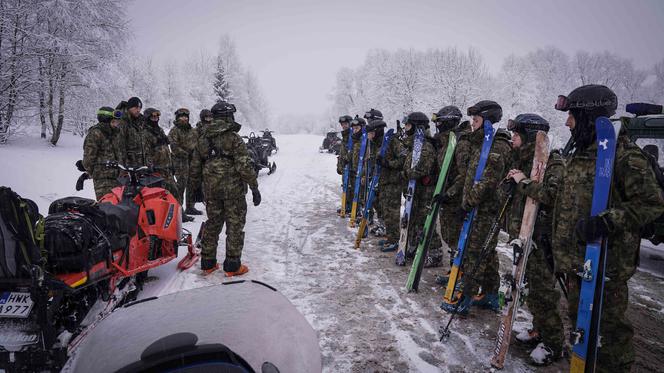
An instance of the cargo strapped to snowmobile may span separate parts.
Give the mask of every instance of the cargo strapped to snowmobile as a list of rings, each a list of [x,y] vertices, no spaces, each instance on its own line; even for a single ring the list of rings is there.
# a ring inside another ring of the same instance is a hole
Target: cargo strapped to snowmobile
[[[40,262],[39,248],[36,238],[35,226],[41,218],[35,203],[28,199],[24,199],[7,187],[0,187],[0,279],[30,278],[30,266]]]

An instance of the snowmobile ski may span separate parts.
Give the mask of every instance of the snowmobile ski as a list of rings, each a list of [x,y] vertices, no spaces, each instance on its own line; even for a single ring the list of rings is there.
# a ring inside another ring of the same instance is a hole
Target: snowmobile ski
[[[597,358],[597,353],[600,331],[600,324],[605,276],[604,278],[607,253],[607,237],[602,237],[595,241],[587,243],[583,271],[578,274],[582,277],[577,317],[575,329],[572,333],[572,355],[570,365],[570,373],[594,372]],[[607,209],[610,194],[616,149],[616,133],[618,133],[609,119],[605,117],[598,117],[595,122],[596,129],[597,155],[591,209],[591,216],[597,216]]]
[[[187,244],[188,251],[186,256],[178,262],[177,268],[180,270],[186,270],[190,268],[200,259],[201,255],[201,248],[200,243],[202,235],[203,230],[205,226],[205,222],[203,222],[200,227],[195,243],[192,244],[191,233],[187,232],[185,241]]]
[[[477,208],[473,208],[465,217],[460,234],[458,245],[454,258],[446,290],[444,296],[444,301],[451,303],[455,301],[454,294],[459,278],[459,272],[463,262],[464,253],[468,237],[470,233],[477,210]],[[495,134],[491,123],[488,119],[483,122],[484,135],[484,139],[477,168],[474,177],[474,183],[478,183],[482,178],[483,173],[493,141]]]
[[[355,248],[359,249],[361,241],[364,235],[367,225],[369,213],[370,212],[377,192],[379,179],[381,171],[381,165],[377,162],[376,162],[370,186],[368,198],[363,212],[355,242]],[[388,146],[394,134],[394,130],[390,129],[385,133],[380,150],[380,157],[384,157]]]
[[[396,265],[401,266],[405,266],[406,262],[406,253],[408,241],[409,222],[417,179],[410,179],[405,196],[405,208],[401,220],[400,238],[395,260]],[[413,145],[413,151],[411,163],[411,168],[415,167],[419,161],[424,141],[424,133],[423,129],[418,127],[415,131]]]
[[[351,213],[349,224],[351,228],[355,228],[357,214],[358,202],[360,197],[361,191],[361,182],[365,155],[367,142],[367,137],[366,128],[362,126],[362,133],[357,170],[355,181],[354,195],[352,204]]]
[[[532,198],[527,197],[524,207],[518,239],[512,243],[514,253],[513,262],[511,288],[511,297],[506,296],[506,300],[512,298],[501,318],[501,322],[497,332],[496,343],[491,361],[493,368],[503,369],[510,343],[512,331],[520,301],[524,283],[525,272],[528,258],[531,252],[533,232],[538,211],[539,203]],[[541,183],[543,179],[549,154],[549,141],[545,132],[539,131],[536,136],[535,152],[530,175],[530,181]]]
[[[407,291],[413,291],[417,292],[424,263],[427,254],[428,248],[435,230],[436,221],[440,207],[440,202],[436,197],[443,193],[449,169],[452,162],[456,145],[456,135],[452,130],[449,134],[449,139],[443,161],[438,178],[434,193],[434,197],[423,228],[422,236],[419,241],[415,257],[407,280],[406,287]]]

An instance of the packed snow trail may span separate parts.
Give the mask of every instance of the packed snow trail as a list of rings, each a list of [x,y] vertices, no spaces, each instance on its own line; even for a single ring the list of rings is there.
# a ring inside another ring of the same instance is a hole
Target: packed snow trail
[[[347,221],[337,216],[341,179],[336,173],[336,156],[317,152],[323,136],[298,135],[276,136],[280,151],[271,159],[278,163],[277,172],[269,176],[264,169],[259,175],[259,185],[263,198],[262,204],[255,208],[249,201],[243,262],[250,267],[250,273],[239,278],[226,279],[221,272],[203,278],[198,264],[185,272],[177,273],[175,260],[151,272],[141,298],[239,279],[254,279],[266,282],[284,294],[304,315],[318,333],[325,372],[418,371],[426,372],[449,371],[480,371],[488,369],[490,355],[499,321],[498,315],[485,310],[473,310],[470,317],[453,322],[451,339],[445,343],[439,343],[437,329],[448,317],[439,307],[444,288],[434,283],[435,275],[441,273],[442,269],[424,269],[418,293],[406,293],[405,288],[408,267],[395,267],[392,253],[380,253],[372,236],[364,240],[360,250],[353,249],[355,231],[347,228]],[[24,197],[34,199],[43,215],[53,200],[71,195],[93,198],[92,184],[87,180],[84,191],[76,193],[74,183],[79,174],[73,163],[82,156],[82,138],[65,134],[57,147],[47,146],[44,141],[33,137],[18,137],[0,148],[0,185],[9,186]],[[647,370],[664,365],[664,327],[664,280],[640,270],[630,282],[630,317],[636,328],[637,368]],[[535,370],[524,363],[528,353],[522,346],[512,345],[504,372]],[[504,244],[499,249],[502,267],[508,268],[511,255]],[[520,310],[515,330],[528,327],[529,314]],[[184,225],[195,237],[204,216]],[[537,371],[551,372],[568,370],[564,360],[554,365]],[[225,236],[222,232],[218,254],[219,261],[223,261]],[[216,311],[203,309],[198,317]]]

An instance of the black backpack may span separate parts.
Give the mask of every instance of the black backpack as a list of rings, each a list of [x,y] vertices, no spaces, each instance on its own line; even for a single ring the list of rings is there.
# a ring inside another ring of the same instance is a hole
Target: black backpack
[[[40,264],[40,254],[35,227],[42,217],[39,213],[37,205],[31,200],[22,198],[8,187],[0,187],[0,279],[6,278],[13,279],[30,277],[30,266]]]

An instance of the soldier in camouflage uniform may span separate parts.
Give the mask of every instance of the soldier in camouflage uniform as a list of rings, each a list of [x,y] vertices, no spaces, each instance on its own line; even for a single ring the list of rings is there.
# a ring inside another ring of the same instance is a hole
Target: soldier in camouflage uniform
[[[469,122],[460,123],[462,116],[461,111],[455,106],[446,106],[433,115],[432,119],[436,126],[438,132],[436,138],[439,145],[436,166],[438,170],[442,167],[450,136],[457,136],[457,141],[454,156],[448,170],[446,185],[439,197],[441,205],[439,212],[440,229],[443,241],[447,244],[451,252],[456,249],[458,239],[465,214],[461,211],[461,200],[466,171],[469,162],[470,144],[468,140]],[[444,255],[441,250],[429,254],[431,261],[441,261]],[[441,275],[437,282],[447,285],[449,277]]]
[[[480,254],[491,227],[499,212],[502,202],[496,195],[496,191],[504,177],[508,173],[512,155],[511,156],[510,134],[500,129],[495,135],[481,179],[477,184],[473,181],[478,164],[483,141],[485,135],[483,125],[484,120],[488,120],[493,124],[499,122],[502,117],[502,109],[496,102],[486,100],[479,102],[468,109],[468,115],[472,117],[472,127],[473,131],[469,136],[471,147],[470,162],[466,174],[463,192],[462,205],[463,210],[469,211],[476,207],[477,211],[466,245],[462,270],[469,270],[474,267],[477,262],[481,260],[473,281],[464,278],[463,296],[457,311],[461,314],[468,314],[471,303],[497,311],[499,307],[498,298],[499,277],[498,270],[498,259],[495,249],[497,242],[497,235],[490,238],[488,255],[480,259]],[[455,304],[444,302],[440,305],[445,311],[453,312]],[[474,298],[481,286],[482,294]]]
[[[191,183],[189,176],[191,159],[198,139],[197,131],[193,129],[189,122],[189,110],[185,108],[180,108],[175,113],[174,125],[168,135],[172,157],[174,172],[177,183],[180,201],[184,201],[186,196],[186,207],[185,214],[194,215],[202,215],[201,211],[195,209],[194,187]]]
[[[226,256],[222,266],[227,276],[241,275],[248,272],[248,267],[240,262],[244,243],[244,226],[246,221],[247,205],[245,197],[248,185],[251,191],[254,206],[258,206],[261,201],[257,180],[246,145],[236,131],[240,125],[234,121],[235,106],[222,101],[212,106],[213,122],[205,128],[198,140],[191,164],[191,177],[196,185],[202,180],[208,218],[203,231],[201,243],[202,249],[201,268],[206,275],[220,268],[217,262],[217,249],[220,232],[226,223]]]
[[[436,151],[429,133],[429,117],[421,112],[413,112],[407,116],[404,129],[407,137],[404,141],[404,145],[408,150],[403,166],[403,178],[406,182],[402,184],[405,188],[409,180],[414,179],[418,180],[414,192],[408,229],[408,247],[406,251],[406,257],[414,257],[418,242],[423,230],[425,221],[428,214],[437,178],[436,161]],[[419,159],[415,166],[411,168],[416,126],[421,128],[426,132]],[[440,250],[441,243],[439,239],[433,239],[430,244],[429,249],[435,253]],[[424,263],[428,266],[440,265],[440,256],[437,263]],[[407,190],[403,189],[404,195]]]
[[[372,109],[364,114],[364,118],[368,121],[367,130],[367,136],[368,140],[367,145],[368,149],[366,162],[368,179],[367,183],[369,184],[374,175],[377,156],[380,152],[384,136],[384,129],[387,125],[382,119],[382,113],[378,110]],[[377,189],[372,205],[374,211],[369,214],[373,214],[372,219],[368,219],[371,227],[369,231],[373,234],[379,236],[384,235],[384,228],[381,229],[382,225],[378,220],[383,218],[380,209],[380,191]]]
[[[533,243],[526,267],[526,275],[529,291],[526,300],[529,309],[533,315],[533,329],[518,335],[517,340],[528,343],[541,341],[531,353],[531,363],[538,365],[548,365],[561,356],[563,345],[563,326],[558,307],[560,295],[556,289],[556,279],[553,272],[554,266],[551,248],[552,209],[564,168],[562,157],[557,150],[550,153],[542,183],[532,183],[520,169],[530,173],[535,152],[537,131],[549,132],[549,123],[538,114],[520,114],[513,120],[509,120],[508,128],[512,133],[512,144],[517,162],[513,165],[514,169],[508,173],[507,178],[513,178],[517,183],[510,209],[508,229],[510,239],[518,239],[526,200],[528,196],[540,203],[532,237]]]
[[[352,147],[351,152],[347,154],[347,160],[350,164],[349,189],[351,189],[351,198],[348,203],[352,203],[355,191],[355,186],[359,163],[362,133],[362,129],[366,124],[366,120],[357,117],[351,121],[351,126],[352,130],[351,134],[352,138]],[[361,212],[364,205],[363,200],[364,195],[363,191],[365,183],[364,179],[366,174],[366,169],[363,173],[358,197],[357,214]],[[352,220],[357,218],[350,216]]]
[[[614,114],[617,107],[617,97],[609,88],[599,85],[587,85],[574,89],[568,97],[560,96],[555,109],[570,112],[566,124],[571,130],[572,151],[566,156],[566,165],[555,204],[553,219],[553,250],[555,259],[556,271],[566,274],[569,299],[568,311],[572,324],[575,325],[578,308],[581,279],[577,274],[584,261],[586,243],[606,236],[608,240],[608,253],[605,276],[609,279],[605,281],[601,321],[601,344],[597,361],[599,372],[628,372],[634,361],[633,329],[625,314],[628,304],[628,281],[636,271],[640,244],[640,228],[664,213],[664,204],[657,181],[645,155],[627,136],[625,130],[620,131],[617,141],[611,195],[608,208],[597,216],[590,218],[597,146],[594,121],[600,116],[609,117]]]
[[[400,233],[400,215],[402,191],[403,187],[402,172],[404,162],[408,149],[404,147],[400,139],[395,135],[389,143],[384,157],[377,156],[376,162],[381,163],[381,174],[379,178],[379,192],[381,196],[379,201],[381,214],[381,217],[385,225],[385,239],[378,241],[379,246],[383,252],[389,252],[394,251],[398,248],[398,244]]]
[[[114,187],[120,185],[117,179],[118,175],[118,170],[114,168],[109,168],[104,165],[109,161],[117,162],[121,161],[121,155],[118,146],[118,135],[119,118],[114,118],[114,110],[110,107],[102,107],[97,112],[97,118],[99,123],[89,129],[84,142],[83,165],[93,181],[95,193],[97,199],[110,192]]]
[[[342,186],[343,184],[343,179],[344,169],[348,162],[348,153],[347,145],[351,130],[350,129],[350,123],[353,118],[348,115],[344,115],[339,118],[339,123],[342,129],[341,133],[342,137],[342,141],[338,156],[337,157],[337,173],[342,176]],[[353,189],[354,185],[349,182],[349,187],[347,188],[346,199],[346,215],[350,214],[351,210],[351,204],[353,196]],[[340,207],[337,212],[340,214]]]

